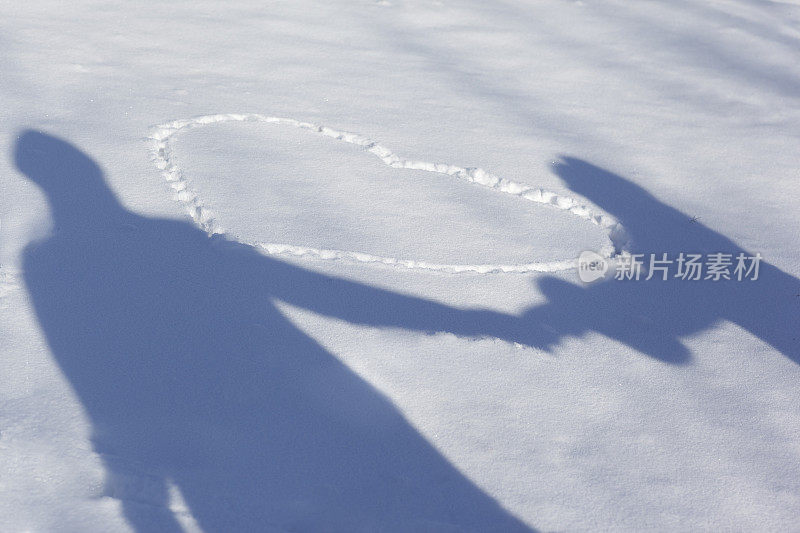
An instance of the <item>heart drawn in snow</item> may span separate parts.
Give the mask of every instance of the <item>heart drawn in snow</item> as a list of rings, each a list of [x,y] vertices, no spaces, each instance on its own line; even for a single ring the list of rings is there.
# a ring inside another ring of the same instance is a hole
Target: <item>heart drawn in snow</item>
[[[570,259],[528,261],[471,261],[485,252],[499,253],[490,246],[504,239],[506,255],[525,254],[547,247],[533,241],[544,236],[558,248],[565,239],[575,246],[598,246],[598,242],[576,239],[574,229],[556,237],[540,230],[542,221],[509,221],[513,215],[521,220],[532,213],[525,206],[542,203],[557,210],[550,218],[571,215],[591,223],[603,232],[600,254],[607,259],[624,252],[628,241],[621,225],[606,214],[596,214],[573,199],[499,177],[481,169],[403,159],[379,143],[359,135],[296,120],[255,114],[221,114],[178,120],[154,127],[151,134],[154,160],[197,225],[209,233],[225,233],[268,254],[300,256],[448,272],[550,272],[574,269],[579,248]],[[184,135],[204,127],[229,128],[237,122],[239,131],[218,131],[180,143]],[[263,127],[268,123],[273,131],[240,131],[246,127]],[[351,170],[343,162],[355,157],[360,164]],[[295,243],[277,242],[288,235]],[[184,162],[184,150],[193,155]],[[235,139],[235,143],[225,145],[226,139]],[[343,246],[325,246],[332,241]],[[423,186],[429,194],[419,194]],[[232,224],[236,232],[225,230]]]

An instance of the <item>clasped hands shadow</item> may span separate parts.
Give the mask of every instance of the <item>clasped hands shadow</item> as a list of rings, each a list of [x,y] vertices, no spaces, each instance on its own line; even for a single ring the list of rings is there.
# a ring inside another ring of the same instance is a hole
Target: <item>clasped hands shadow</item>
[[[294,529],[422,531],[427,530],[531,531],[460,472],[421,436],[388,400],[285,318],[274,304],[275,299],[356,324],[477,337],[489,336],[547,350],[564,338],[596,331],[666,363],[687,364],[692,356],[680,339],[729,319],[799,363],[797,335],[800,284],[797,279],[763,262],[759,281],[716,283],[673,281],[604,282],[582,287],[548,275],[537,282],[549,301],[516,316],[481,309],[461,309],[310,271],[217,236],[211,238],[189,223],[143,217],[124,209],[106,185],[98,164],[72,145],[46,133],[25,131],[13,147],[16,166],[46,194],[53,220],[53,235],[27,247],[24,258],[24,279],[52,353],[92,422],[94,448],[107,464],[109,494],[121,500],[127,522],[138,531],[178,531],[182,528],[168,508],[170,484],[178,488],[201,528],[210,531]],[[735,243],[664,204],[628,180],[577,159],[565,157],[554,169],[567,185],[619,219],[646,252],[739,252]],[[137,475],[153,480],[146,490],[137,489]]]

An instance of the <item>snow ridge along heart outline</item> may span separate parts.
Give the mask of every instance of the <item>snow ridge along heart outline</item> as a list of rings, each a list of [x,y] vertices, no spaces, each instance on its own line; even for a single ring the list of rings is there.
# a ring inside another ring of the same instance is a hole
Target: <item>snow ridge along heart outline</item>
[[[604,213],[597,214],[571,197],[561,195],[496,176],[480,168],[465,168],[444,163],[431,163],[400,158],[385,146],[360,135],[293,119],[249,113],[245,114],[216,114],[172,121],[153,127],[151,133],[153,161],[176,192],[177,200],[184,204],[195,223],[208,234],[226,234],[225,230],[215,220],[212,211],[192,189],[186,176],[173,160],[170,140],[180,131],[225,122],[260,122],[284,125],[310,131],[320,135],[355,145],[376,156],[392,168],[428,171],[459,179],[539,204],[543,204],[565,211],[601,227],[606,232],[608,241],[600,251],[600,255],[611,260],[625,254],[629,244],[628,236],[623,226],[612,217]],[[237,241],[254,246],[271,255],[310,257],[318,259],[380,264],[394,267],[454,273],[469,272],[485,274],[499,273],[555,272],[575,269],[577,262],[575,258],[545,262],[535,262],[519,264],[443,264],[407,259],[378,256],[356,251],[324,249],[277,243],[247,242],[232,234]]]

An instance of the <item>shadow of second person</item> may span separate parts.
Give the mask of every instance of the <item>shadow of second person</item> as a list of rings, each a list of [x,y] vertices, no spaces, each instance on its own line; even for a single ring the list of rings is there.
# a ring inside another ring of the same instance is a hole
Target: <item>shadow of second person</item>
[[[800,299],[800,279],[764,260],[759,261],[757,276],[738,278],[735,271],[737,256],[752,257],[756,254],[737,245],[732,239],[660,200],[631,180],[577,158],[564,157],[554,167],[555,172],[571,190],[587,198],[618,220],[628,229],[633,245],[629,252],[640,255],[643,272],[640,279],[577,285],[549,276],[537,280],[538,287],[547,298],[547,303],[527,309],[522,319],[531,324],[543,324],[559,338],[596,332],[627,345],[641,353],[670,364],[689,364],[696,355],[689,350],[686,341],[725,322],[736,324],[796,364],[800,364]],[[698,254],[706,259],[715,254],[727,254],[731,263],[723,278],[716,278],[706,269],[697,278],[680,276],[678,258],[683,254]],[[725,334],[717,337],[718,349],[708,355],[717,356],[742,350],[739,342]],[[669,274],[647,272],[654,258],[667,259]]]
[[[507,317],[487,311],[459,309],[312,272],[256,253],[252,248],[205,234],[188,223],[142,217],[123,208],[106,185],[98,165],[69,143],[44,133],[29,131],[20,134],[13,152],[18,169],[43,190],[49,202],[54,226],[52,236],[28,246],[24,260],[25,281],[50,348],[93,423],[95,449],[105,460],[112,487],[138,475],[155,481],[139,493],[126,488],[120,496],[128,523],[136,530],[180,530],[179,525],[167,508],[168,482],[178,487],[200,527],[208,531],[260,531],[272,529],[345,531],[413,531],[430,530],[531,531],[458,471],[412,427],[389,401],[286,319],[273,304],[276,299],[357,324],[469,335],[499,334]]]

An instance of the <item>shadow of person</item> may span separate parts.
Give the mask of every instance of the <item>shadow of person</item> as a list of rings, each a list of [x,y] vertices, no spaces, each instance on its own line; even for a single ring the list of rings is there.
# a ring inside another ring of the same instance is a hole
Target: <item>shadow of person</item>
[[[424,331],[447,331],[458,335],[519,337],[519,323],[506,315],[480,310],[462,310],[317,273],[256,253],[252,248],[208,235],[187,223],[142,217],[124,209],[107,187],[100,169],[89,157],[65,141],[40,132],[26,131],[18,138],[14,151],[17,168],[45,192],[54,222],[52,237],[29,245],[24,256],[24,279],[52,353],[84,406],[93,426],[93,445],[107,465],[110,495],[121,499],[127,521],[135,530],[181,530],[168,506],[170,486],[177,487],[201,528],[208,531],[310,530],[343,531],[413,531],[432,530],[531,531],[452,466],[403,417],[389,401],[291,323],[274,305],[276,299],[356,324]]]
[[[570,189],[584,196],[615,217],[627,228],[634,245],[632,252],[646,255],[642,279],[625,281],[611,280],[584,286],[574,285],[554,277],[539,279],[539,287],[548,298],[548,303],[529,309],[522,320],[546,328],[560,338],[569,335],[578,336],[591,331],[602,333],[648,355],[670,363],[687,363],[691,354],[681,342],[682,338],[700,332],[726,320],[739,325],[796,363],[800,363],[800,280],[763,261],[760,262],[758,278],[738,281],[734,275],[737,254],[753,255],[691,217],[662,203],[640,187],[617,175],[575,158],[566,157],[553,168]],[[731,281],[706,279],[707,271],[703,272],[701,281],[692,281],[676,278],[677,264],[668,265],[669,278],[664,282],[660,270],[648,281],[650,253],[660,260],[665,252],[668,259],[676,259],[680,252],[706,254],[721,253],[732,254]]]

